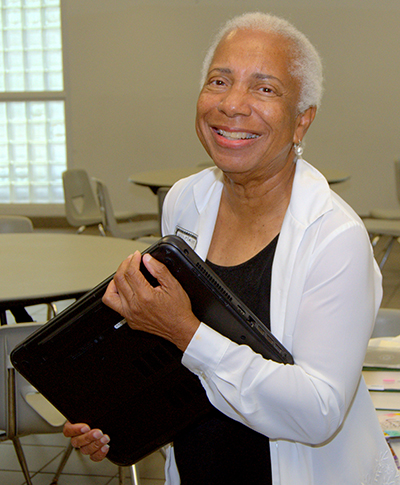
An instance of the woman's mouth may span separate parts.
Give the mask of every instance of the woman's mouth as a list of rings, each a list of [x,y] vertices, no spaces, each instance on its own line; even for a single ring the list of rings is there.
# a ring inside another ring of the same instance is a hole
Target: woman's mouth
[[[248,132],[228,131],[227,131],[220,129],[214,129],[217,134],[227,139],[228,140],[239,140],[254,139],[260,137],[257,134]]]

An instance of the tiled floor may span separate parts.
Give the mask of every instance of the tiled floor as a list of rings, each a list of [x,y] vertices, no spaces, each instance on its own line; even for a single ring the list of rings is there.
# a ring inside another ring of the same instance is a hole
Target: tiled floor
[[[52,434],[27,436],[21,439],[33,485],[50,485],[64,451],[70,441],[61,434]],[[119,485],[118,467],[106,459],[100,463],[95,463],[74,449],[58,481],[58,485]],[[0,485],[22,485],[26,483],[20,467],[11,441],[2,441],[0,445]],[[161,453],[156,452],[137,464],[137,469],[141,485],[164,485],[164,465],[165,461]],[[29,314],[37,321],[45,321],[47,309],[44,305],[29,307]],[[57,302],[57,308],[58,312],[70,304],[73,300]],[[131,485],[130,471],[128,466],[125,472],[125,485]],[[11,313],[7,311],[7,321],[12,324],[14,320]],[[90,228],[86,233],[98,235],[97,231]],[[62,228],[56,232],[65,232]],[[154,241],[149,239],[149,245]],[[68,228],[66,232],[72,232]]]
[[[31,474],[33,485],[50,485],[62,454],[69,441],[60,434],[52,435],[35,435],[22,438],[22,442]],[[100,463],[93,463],[86,457],[74,450],[67,463],[58,483],[62,485],[118,485],[118,467],[107,460]],[[396,243],[383,271],[384,294],[382,307],[400,308],[400,245]],[[0,442],[0,485],[23,485],[25,482],[21,471],[11,441]],[[164,483],[164,459],[160,453],[156,453],[142,460],[137,466],[141,485],[160,485]],[[44,307],[30,307],[30,312],[36,321],[42,321],[45,314]],[[377,259],[380,259],[380,250],[383,245],[383,241],[378,244],[376,251]],[[128,469],[124,483],[131,484],[130,475]],[[71,302],[63,302],[58,304],[58,310],[60,310]],[[13,316],[9,315],[10,322]]]
[[[32,478],[33,485],[50,485],[64,451],[70,441],[61,434],[24,436],[21,441]],[[100,463],[95,463],[74,449],[58,481],[58,485],[119,485],[118,468],[107,459]],[[26,483],[22,473],[11,441],[0,442],[0,485],[21,485]],[[162,485],[164,481],[164,465],[165,461],[161,454],[157,452],[138,463],[137,468],[141,485]],[[37,321],[44,321],[46,313],[46,307],[42,305],[29,307],[29,314]],[[60,311],[73,301],[71,300],[57,302],[57,310]],[[125,484],[130,485],[131,483],[129,467],[125,472]],[[7,319],[9,323],[13,323],[13,316],[7,311]]]
[[[49,435],[35,435],[22,438],[22,444],[32,479],[33,485],[50,485],[68,441],[60,434],[51,434]],[[59,485],[118,485],[119,481],[118,474],[118,467],[107,460],[97,463],[92,462],[89,458],[74,450],[69,459],[59,480]],[[13,446],[9,440],[0,444],[0,484],[5,485],[21,485],[26,483],[19,466]],[[144,459],[137,465],[141,485],[160,485],[164,483],[164,459],[159,452]],[[131,484],[128,468],[126,472],[125,484]]]

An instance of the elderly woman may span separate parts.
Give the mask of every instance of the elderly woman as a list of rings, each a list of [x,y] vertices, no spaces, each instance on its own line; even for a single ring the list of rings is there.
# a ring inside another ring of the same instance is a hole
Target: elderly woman
[[[278,484],[287,485],[398,484],[398,474],[361,374],[363,359],[382,295],[381,279],[363,224],[353,210],[330,189],[324,176],[302,159],[302,141],[315,116],[322,89],[321,61],[311,43],[289,23],[273,16],[252,12],[231,20],[218,35],[205,60],[202,89],[197,103],[196,132],[216,166],[177,183],[166,196],[163,214],[163,234],[186,234],[196,250],[268,326],[294,357],[295,365],[286,365],[265,359],[245,345],[238,345],[201,323],[193,314],[186,293],[163,265],[146,254],[142,260],[161,285],[155,289],[149,285],[139,270],[141,255],[136,253],[121,264],[103,299],[106,303],[125,317],[131,327],[166,337],[184,352],[182,363],[199,377],[216,412],[211,418],[177,436],[169,451],[166,467],[167,484]],[[97,461],[105,457],[108,437],[81,424],[66,424],[65,435],[73,437],[73,444]]]

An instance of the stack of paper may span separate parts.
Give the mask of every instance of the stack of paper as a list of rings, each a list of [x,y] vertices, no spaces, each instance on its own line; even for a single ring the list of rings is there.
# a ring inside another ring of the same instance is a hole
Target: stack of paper
[[[373,402],[376,409],[385,410],[400,410],[400,370],[389,370],[391,369],[384,370],[382,369],[378,370],[371,368],[364,368],[363,372],[363,376],[369,390]]]
[[[378,410],[400,410],[400,336],[394,337],[384,337],[371,339],[369,343],[364,364],[363,376],[365,380],[375,407]]]
[[[383,337],[370,339],[365,359],[364,366],[371,367],[378,367],[400,369],[400,335],[395,337]]]
[[[381,411],[383,412],[378,412],[378,418],[385,435],[391,438],[400,438],[400,413],[396,412],[385,412]]]

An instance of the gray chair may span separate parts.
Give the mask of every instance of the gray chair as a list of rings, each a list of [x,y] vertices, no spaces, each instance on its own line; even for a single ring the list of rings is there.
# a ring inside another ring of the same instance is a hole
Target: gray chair
[[[400,244],[400,220],[388,219],[376,219],[368,218],[363,220],[366,228],[371,238],[372,244],[375,249],[378,242],[384,235],[388,240],[384,248],[383,253],[384,253],[379,264],[381,270],[382,270],[388,258],[393,247],[393,245],[397,240]]]
[[[30,335],[34,331],[40,328],[44,323],[29,323],[13,324],[0,327],[0,441],[11,440],[27,484],[32,485],[30,474],[20,438],[24,436],[35,434],[61,433],[66,419],[32,386],[13,368],[10,359],[10,355],[15,346]],[[118,467],[119,473],[119,483],[124,485],[126,468],[130,471],[131,485],[139,485],[139,480],[136,465],[128,467]],[[64,453],[51,483],[56,484],[73,449],[69,441]]]
[[[374,218],[394,220],[400,220],[400,206],[399,208],[389,209],[379,209],[379,208],[371,210],[370,217]],[[396,194],[397,198],[400,204],[400,158],[399,160],[395,160],[394,165],[395,172]]]
[[[32,233],[34,229],[32,221],[28,217],[22,216],[18,216],[0,215],[0,233]],[[10,310],[13,314],[16,321],[19,322],[28,322],[33,320],[25,309],[21,306]],[[47,318],[49,319],[57,313],[57,309],[55,303],[47,303]],[[0,316],[1,324],[6,324],[6,316],[5,312],[1,312]]]
[[[161,187],[157,190],[158,206],[158,215],[159,231],[161,235],[161,224],[162,212],[164,200],[170,188],[168,187]]]
[[[22,216],[18,216],[0,215],[0,233],[28,233],[34,230],[32,221],[28,217]]]
[[[52,405],[13,368],[9,356],[14,347],[31,333],[41,327],[42,323],[24,323],[0,326],[0,426],[1,432],[0,441],[11,440],[18,458],[23,474],[28,485],[32,485],[31,479],[20,438],[27,435],[49,433],[61,433],[65,419]],[[52,483],[56,483],[72,450],[72,446],[68,444]]]
[[[400,309],[384,308],[380,308],[377,315],[373,332],[371,338],[391,337],[395,337],[400,335]]]
[[[400,309],[380,308],[378,312],[371,338],[367,348],[364,360],[364,370],[368,369],[381,368],[387,369],[392,368],[397,368],[400,362],[400,354],[396,345],[397,338],[400,334]],[[363,372],[365,378],[368,382],[371,376],[368,372]],[[393,342],[389,343],[392,337],[396,338]],[[382,339],[388,345],[382,345]]]
[[[78,228],[77,233],[80,234],[89,226],[97,225],[101,235],[105,236],[104,229],[102,223],[102,215],[98,206],[87,172],[82,169],[67,169],[62,175],[65,204],[65,210],[68,223],[72,226]]]
[[[103,224],[105,228],[112,236],[127,239],[135,239],[150,235],[159,234],[159,221],[154,219],[144,220],[138,220],[126,222],[118,222],[112,204],[107,187],[101,180],[93,178],[96,188],[96,192],[99,204],[103,217]]]

